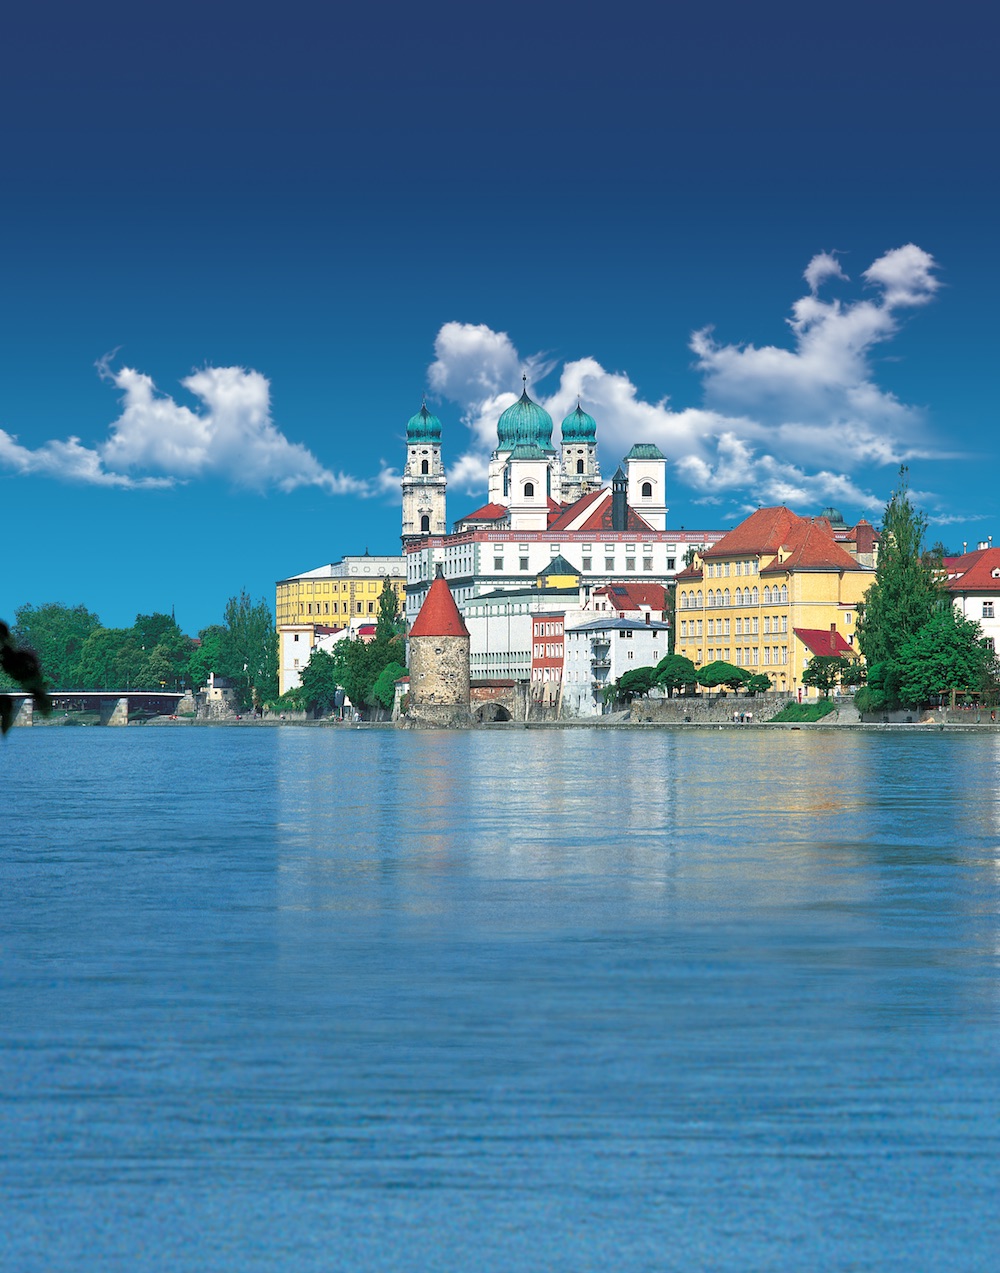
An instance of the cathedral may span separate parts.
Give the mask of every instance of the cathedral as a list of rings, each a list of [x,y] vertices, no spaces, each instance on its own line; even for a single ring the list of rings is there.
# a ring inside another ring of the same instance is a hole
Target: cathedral
[[[582,590],[616,581],[671,582],[690,548],[700,549],[721,536],[722,531],[667,531],[666,458],[652,442],[633,445],[609,483],[602,482],[597,452],[597,422],[579,403],[562,422],[558,450],[553,443],[553,420],[549,413],[529,397],[525,378],[521,398],[501,414],[497,423],[497,441],[489,462],[488,503],[456,519],[449,534],[446,510],[446,473],[442,457],[441,422],[424,404],[408,422],[406,436],[407,457],[402,479],[402,544],[407,563],[407,616],[412,622],[440,565],[459,606],[491,592],[521,590],[558,558],[579,575]]]

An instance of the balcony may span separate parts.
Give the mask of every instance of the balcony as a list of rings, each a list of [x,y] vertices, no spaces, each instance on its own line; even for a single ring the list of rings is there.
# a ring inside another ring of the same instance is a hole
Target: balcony
[[[601,669],[606,670],[610,669],[611,661],[609,657],[593,657],[591,660],[591,665],[593,670]]]

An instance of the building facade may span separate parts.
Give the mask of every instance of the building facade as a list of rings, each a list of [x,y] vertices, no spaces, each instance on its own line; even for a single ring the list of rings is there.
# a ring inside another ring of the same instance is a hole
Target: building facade
[[[957,612],[965,618],[979,623],[985,637],[991,641],[994,651],[1000,651],[1000,548],[993,548],[990,539],[980,543],[975,551],[958,556],[944,558],[945,587]]]
[[[769,677],[773,688],[796,696],[802,686],[802,673],[819,646],[824,652],[853,652],[858,607],[873,579],[878,540],[867,521],[836,535],[828,517],[804,518],[782,506],[760,509],[696,557],[692,565],[677,576],[675,650],[701,667],[718,659]]]
[[[628,671],[645,666],[654,666],[668,653],[669,624],[651,619],[629,619],[609,615],[566,626],[564,634],[565,653],[562,696],[562,715],[585,717],[599,715],[605,710],[604,691]]]
[[[617,581],[633,580],[670,585],[690,550],[708,547],[723,535],[723,531],[667,529],[666,460],[655,444],[633,445],[609,485],[602,485],[597,456],[597,423],[579,404],[562,422],[560,448],[552,444],[553,420],[546,411],[530,399],[525,388],[522,397],[498,417],[496,446],[489,464],[489,503],[457,519],[450,534],[435,531],[435,517],[415,511],[413,481],[435,479],[430,465],[440,461],[440,423],[434,418],[413,417],[407,431],[407,472],[403,480],[403,548],[406,561],[407,618],[412,624],[440,565],[458,604],[498,591],[523,591],[556,557],[567,561],[586,591]],[[415,460],[429,466],[427,475],[410,473]],[[444,509],[444,485],[434,485]]]

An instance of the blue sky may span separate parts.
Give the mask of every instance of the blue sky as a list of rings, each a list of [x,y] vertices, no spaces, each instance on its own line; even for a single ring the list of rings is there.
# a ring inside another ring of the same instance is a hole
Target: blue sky
[[[240,587],[272,601],[274,580],[352,552],[396,550],[403,428],[425,392],[443,422],[451,519],[479,502],[490,429],[527,370],[533,394],[558,416],[579,393],[597,420],[606,474],[636,438],[655,438],[670,458],[670,524],[724,529],[760,502],[783,500],[804,513],[834,502],[850,517],[877,517],[903,459],[931,520],[930,537],[957,547],[995,532],[996,162],[991,128],[999,114],[988,9],[963,3],[925,10],[899,4],[554,5],[345,7],[293,2],[277,5],[25,6],[8,21],[0,53],[3,196],[0,490],[9,550],[3,556],[0,614],[24,602],[84,602],[111,625],[171,605],[188,632],[215,621]]]

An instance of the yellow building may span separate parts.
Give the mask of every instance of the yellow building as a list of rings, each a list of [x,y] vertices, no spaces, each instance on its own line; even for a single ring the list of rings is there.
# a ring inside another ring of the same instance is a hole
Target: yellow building
[[[821,654],[854,655],[857,608],[873,580],[877,536],[865,520],[849,530],[840,520],[834,527],[826,517],[806,518],[780,506],[760,509],[702,553],[676,579],[675,650],[700,667],[719,659],[770,677],[774,689],[796,695],[810,657]]]
[[[400,556],[374,556],[367,553],[362,556],[347,556],[340,561],[276,582],[276,624],[278,628],[294,624],[307,624],[337,627],[351,626],[377,617],[381,590],[387,576],[398,595],[401,614],[405,614],[405,559]]]
[[[374,556],[366,552],[360,556],[347,556],[339,561],[277,582],[275,611],[279,640],[279,689],[281,693],[300,684],[299,673],[307,665],[312,649],[320,638],[329,643],[342,628],[364,636],[359,630],[376,623],[381,593],[387,578],[397,594],[400,616],[405,615],[405,559],[400,556]]]

